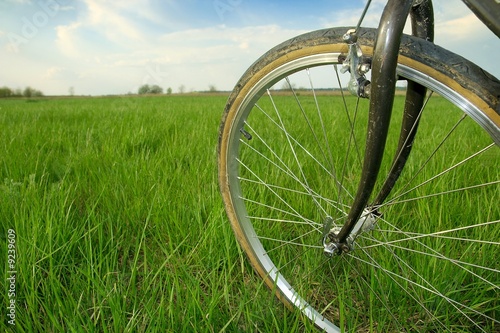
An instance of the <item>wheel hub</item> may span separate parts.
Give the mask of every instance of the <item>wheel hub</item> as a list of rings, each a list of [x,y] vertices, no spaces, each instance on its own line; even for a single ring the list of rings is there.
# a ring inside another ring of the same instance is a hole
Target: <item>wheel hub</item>
[[[329,257],[333,256],[333,254],[339,255],[345,252],[349,252],[355,248],[355,239],[363,233],[372,231],[375,227],[380,214],[375,210],[371,208],[365,208],[361,216],[356,223],[353,229],[344,243],[340,243],[337,236],[342,228],[343,226],[333,226],[333,218],[329,216],[324,221],[323,240],[324,254]]]

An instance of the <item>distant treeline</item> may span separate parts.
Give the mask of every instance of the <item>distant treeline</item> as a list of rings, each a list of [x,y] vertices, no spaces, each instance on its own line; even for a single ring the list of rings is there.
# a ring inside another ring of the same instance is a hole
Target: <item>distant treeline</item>
[[[19,88],[15,89],[12,89],[8,87],[0,87],[0,98],[15,97],[39,97],[43,96],[43,94],[40,90],[29,87],[27,87],[23,89]]]
[[[42,92],[41,91],[28,86],[22,90],[21,88],[13,89],[3,86],[5,87],[0,87],[0,98],[17,97],[39,97],[44,96]]]

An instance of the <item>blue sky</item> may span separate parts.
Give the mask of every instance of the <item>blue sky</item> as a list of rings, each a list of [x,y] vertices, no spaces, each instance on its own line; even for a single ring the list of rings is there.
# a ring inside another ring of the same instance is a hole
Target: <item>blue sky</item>
[[[71,86],[75,94],[92,95],[135,93],[141,84],[157,84],[164,88],[171,87],[175,93],[182,85],[186,91],[207,90],[210,84],[221,90],[230,90],[247,67],[263,53],[278,43],[303,32],[327,27],[356,24],[365,0],[316,0],[312,1],[274,0],[56,0],[0,0],[0,86],[23,88],[29,85],[49,95],[68,95]],[[480,24],[460,0],[436,0],[435,5],[436,27],[436,43],[452,50],[480,64],[494,75],[500,78],[500,67],[497,60],[500,49],[500,40]],[[364,25],[376,26],[378,16],[384,4],[384,0],[373,0]]]

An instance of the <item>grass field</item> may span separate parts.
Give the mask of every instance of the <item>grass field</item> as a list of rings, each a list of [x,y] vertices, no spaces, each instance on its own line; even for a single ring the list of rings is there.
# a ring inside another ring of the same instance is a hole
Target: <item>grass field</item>
[[[237,245],[224,211],[217,184],[217,144],[219,123],[226,99],[224,95],[174,96],[156,97],[61,98],[32,100],[0,100],[0,257],[7,258],[9,240],[15,239],[16,261],[2,266],[2,320],[0,329],[22,332],[220,332],[271,332],[312,331],[311,325],[279,303],[253,272]],[[8,322],[6,305],[15,299],[15,329]],[[10,279],[11,271],[15,271],[14,297],[9,297]]]
[[[68,332],[72,331],[127,332],[157,331],[161,332],[286,331],[300,324],[299,317],[285,311],[252,272],[238,248],[224,213],[216,181],[216,148],[219,123],[226,96],[175,97],[137,98],[85,98],[0,101],[0,182],[1,257],[6,258],[8,229],[14,230],[16,235],[15,326],[18,332]],[[7,268],[2,264],[2,318],[6,318],[8,299],[6,288]],[[0,331],[11,326],[5,320],[1,320]]]

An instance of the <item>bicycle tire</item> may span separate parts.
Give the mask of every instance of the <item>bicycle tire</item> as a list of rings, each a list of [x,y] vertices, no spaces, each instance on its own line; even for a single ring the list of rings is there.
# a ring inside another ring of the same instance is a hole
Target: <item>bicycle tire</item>
[[[402,330],[496,331],[500,329],[499,301],[500,277],[498,259],[485,264],[489,254],[494,258],[499,249],[500,223],[499,198],[500,126],[499,81],[469,61],[427,41],[406,35],[402,37],[398,62],[398,76],[417,82],[440,95],[427,98],[426,103],[448,101],[459,119],[451,125],[450,134],[465,123],[463,132],[455,134],[460,153],[443,153],[442,160],[458,159],[465,144],[476,139],[488,148],[464,158],[465,162],[452,163],[454,175],[441,180],[432,175],[429,180],[444,183],[468,177],[475,168],[461,169],[465,165],[485,164],[480,186],[459,184],[435,194],[427,193],[399,202],[406,209],[397,211],[393,196],[374,228],[356,241],[356,248],[349,254],[327,259],[322,255],[321,230],[327,216],[337,214],[334,224],[339,227],[348,207],[348,189],[357,179],[342,180],[359,169],[359,156],[348,159],[347,152],[363,156],[363,133],[336,137],[335,145],[346,150],[333,156],[331,136],[343,129],[365,128],[358,110],[363,101],[346,97],[341,84],[326,93],[313,85],[309,72],[324,66],[334,69],[330,77],[339,77],[338,69],[349,48],[341,38],[349,28],[343,27],[316,31],[299,36],[281,44],[266,53],[249,68],[236,85],[228,100],[220,126],[218,151],[219,183],[227,215],[237,239],[257,273],[287,306],[298,309],[324,331],[338,332],[345,328],[354,332],[383,327],[385,331]],[[417,164],[405,167],[417,170],[417,175],[405,177],[410,183],[421,176],[441,147],[422,158],[418,150],[409,157]],[[447,108],[427,112],[438,120],[428,121],[427,130],[420,127],[416,135],[427,138],[419,132],[441,134],[438,127],[448,118]],[[372,55],[376,29],[359,29],[358,42],[365,56]],[[337,129],[332,126],[342,122],[338,114],[328,109],[334,97],[341,97],[348,119]],[[447,286],[435,274],[441,264],[445,273],[461,272],[460,279]],[[311,81],[309,91],[295,89],[291,81],[302,72]],[[449,209],[457,212],[444,211],[443,197],[455,199]],[[417,217],[434,218],[429,225],[422,226],[416,223]],[[308,113],[308,103],[316,107],[315,126]],[[281,83],[290,87],[286,91],[270,90]],[[435,275],[418,266],[424,262],[433,268]],[[413,191],[418,192],[429,185],[424,179]],[[464,196],[471,207],[465,212],[458,211],[464,204]],[[458,288],[465,298],[457,297],[452,288]],[[381,255],[386,262],[375,261],[372,255]],[[295,129],[303,116],[304,129]],[[414,262],[403,256],[424,258]],[[285,106],[281,115],[278,110],[278,103]],[[456,252],[449,252],[441,247],[453,247]],[[388,217],[404,225],[389,223]],[[468,217],[481,214],[468,223]],[[368,294],[357,294],[358,288]],[[264,127],[260,133],[254,126]],[[417,166],[423,160],[424,168]],[[314,126],[321,128],[316,134]]]

